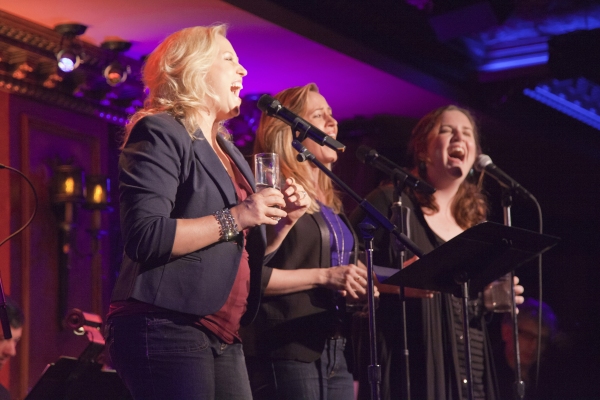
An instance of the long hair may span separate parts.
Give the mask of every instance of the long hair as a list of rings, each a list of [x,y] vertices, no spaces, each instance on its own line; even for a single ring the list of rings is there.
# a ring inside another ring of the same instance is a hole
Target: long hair
[[[123,144],[125,144],[134,125],[143,117],[163,112],[168,112],[182,122],[192,140],[196,139],[194,134],[200,125],[200,110],[208,111],[212,103],[218,100],[217,94],[206,80],[206,76],[218,54],[217,36],[226,36],[227,25],[222,24],[206,27],[200,26],[183,29],[168,36],[148,57],[143,68],[143,80],[148,92],[143,108],[136,112],[131,118],[125,129]],[[219,128],[219,133],[227,136],[227,132],[222,123]]]
[[[445,111],[460,111],[468,118],[473,127],[473,133],[477,151],[477,155],[481,154],[480,137],[477,125],[472,114],[466,109],[452,105],[448,105],[431,111],[420,120],[412,131],[408,147],[409,158],[412,162],[413,172],[424,180],[428,181],[426,164],[430,161],[427,156],[428,145],[434,134],[433,129]],[[479,186],[467,178],[461,184],[455,196],[451,206],[452,213],[460,228],[467,229],[485,220],[488,213],[488,203]],[[424,194],[416,192],[415,196],[420,206],[429,209],[434,213],[439,211],[439,207],[436,202],[434,194]]]
[[[280,158],[280,165],[281,173],[287,178],[292,177],[303,186],[312,199],[317,199],[319,190],[324,196],[324,204],[332,209],[337,213],[341,212],[342,204],[338,194],[334,189],[330,178],[325,175],[320,169],[318,173],[317,186],[312,179],[311,167],[308,161],[300,162],[296,159],[297,151],[291,147],[292,139],[291,128],[281,120],[262,114],[257,132],[254,148],[254,153],[268,152],[277,153]],[[307,112],[307,101],[309,92],[319,92],[318,88],[313,82],[303,86],[290,88],[278,93],[275,97],[281,104],[297,115],[304,116]],[[319,204],[314,200],[308,212],[313,213],[319,211]],[[331,169],[331,164],[326,166]]]

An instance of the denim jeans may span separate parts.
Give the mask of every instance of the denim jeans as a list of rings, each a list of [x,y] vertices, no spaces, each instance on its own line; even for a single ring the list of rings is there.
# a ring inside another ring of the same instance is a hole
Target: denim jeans
[[[194,325],[194,319],[177,313],[147,313],[128,316],[113,317],[107,321],[106,332],[106,341],[113,366],[136,400],[221,400],[251,400],[252,398],[241,343],[229,345],[221,342],[215,335],[201,327]]]
[[[354,396],[353,378],[348,368],[344,352],[346,343],[346,338],[328,339],[324,351],[319,359],[311,363],[289,360],[269,360],[252,357],[247,358],[247,365],[251,378],[254,400],[352,400]]]

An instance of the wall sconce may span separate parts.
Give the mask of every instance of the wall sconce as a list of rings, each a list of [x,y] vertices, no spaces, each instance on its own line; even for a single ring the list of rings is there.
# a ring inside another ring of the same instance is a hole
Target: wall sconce
[[[91,283],[92,305],[92,309],[95,313],[102,314],[102,274],[101,261],[98,256],[100,249],[100,239],[106,232],[101,229],[101,213],[104,211],[110,211],[113,209],[109,207],[110,199],[110,180],[106,177],[102,175],[86,175],[84,208],[91,211],[91,223],[90,228],[86,230],[92,237]]]
[[[108,178],[102,175],[87,175],[85,181],[85,200],[84,207],[93,210],[106,210],[110,201],[110,190],[109,192],[110,181]]]
[[[58,316],[59,327],[67,309],[68,291],[68,282],[70,265],[69,260],[71,245],[71,239],[72,229],[74,225],[76,209],[76,204],[84,200],[83,191],[83,186],[84,178],[82,169],[73,165],[56,165],[53,169],[53,173],[51,193],[52,202],[59,218],[58,255]]]
[[[58,270],[59,276],[58,299],[58,320],[62,321],[67,309],[70,262],[69,258],[73,236],[72,232],[75,225],[77,205],[82,205],[83,209],[91,211],[90,226],[86,230],[91,236],[91,252],[86,256],[90,258],[92,310],[98,314],[102,314],[102,267],[100,254],[100,239],[106,232],[102,230],[102,211],[112,211],[110,205],[110,180],[104,175],[89,175],[85,176],[81,168],[71,165],[58,165],[53,168],[52,195],[52,200],[60,220],[59,227],[59,261]]]
[[[67,305],[68,284],[69,258],[71,242],[71,232],[74,225],[76,208],[76,204],[83,200],[83,183],[84,179],[82,169],[73,165],[58,165],[54,167],[54,173],[52,183],[52,201],[58,214],[60,219],[59,228],[59,287],[58,316],[59,322],[62,321]]]
[[[131,74],[131,70],[130,66],[123,65],[118,59],[118,54],[128,50],[131,46],[131,42],[120,40],[108,40],[101,43],[101,47],[106,50],[107,50],[113,54],[113,61],[104,69],[103,74],[107,83],[111,86],[115,87],[126,81],[129,74]]]
[[[82,169],[73,165],[59,165],[54,167],[54,172],[52,184],[52,201],[56,204],[81,202],[84,198],[83,193],[83,185],[84,179]]]
[[[88,231],[94,236],[98,237],[102,235],[101,226],[101,211],[109,210],[110,196],[110,180],[106,177],[102,175],[87,175],[85,179],[85,189],[84,194],[85,200],[83,206],[86,209],[92,211],[92,220],[91,227]]]
[[[69,24],[60,24],[55,26],[54,30],[62,35],[60,46],[60,49],[56,55],[58,66],[63,72],[70,72],[76,69],[80,65],[83,60],[82,48],[76,41],[76,37],[85,33],[87,26],[80,24],[73,23]]]

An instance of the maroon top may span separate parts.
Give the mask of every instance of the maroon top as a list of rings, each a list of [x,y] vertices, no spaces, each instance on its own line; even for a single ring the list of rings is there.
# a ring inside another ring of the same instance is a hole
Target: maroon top
[[[219,311],[214,314],[202,317],[199,322],[226,343],[231,344],[236,340],[242,342],[238,332],[240,327],[240,321],[246,309],[250,285],[250,279],[249,256],[247,251],[244,247],[240,262],[238,272],[229,296],[225,303]],[[230,162],[235,178],[233,182],[238,199],[238,202],[243,202],[253,191],[252,189],[231,158]],[[244,237],[246,237],[248,230],[243,231]]]
[[[239,335],[240,321],[246,310],[250,284],[249,254],[244,247],[241,257],[237,275],[228,298],[222,308],[214,314],[201,317],[198,323],[211,331],[226,343],[231,344],[236,340],[242,342]],[[131,299],[126,301],[111,302],[108,317],[130,315],[146,312],[157,312],[169,310],[150,304]],[[239,202],[244,201],[254,191],[231,158],[228,156],[235,178],[232,182],[234,186]],[[247,229],[243,231],[244,239],[248,233]]]

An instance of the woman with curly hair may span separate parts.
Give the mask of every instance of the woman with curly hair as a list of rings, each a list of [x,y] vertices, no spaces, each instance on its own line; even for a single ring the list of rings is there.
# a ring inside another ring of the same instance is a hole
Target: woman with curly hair
[[[471,113],[465,109],[449,105],[434,110],[423,117],[412,131],[408,148],[413,167],[412,172],[437,189],[434,194],[424,194],[408,189],[402,194],[402,204],[410,209],[409,237],[426,254],[473,226],[486,220],[488,211],[487,201],[471,174],[475,160],[481,152],[479,132]],[[410,390],[413,399],[467,399],[467,384],[462,321],[461,299],[448,294],[406,288],[407,338],[410,357]],[[380,285],[381,299],[376,313],[379,359],[382,369],[382,400],[402,399],[406,389],[399,384],[404,373],[401,309],[398,286]],[[485,326],[482,316],[486,311],[480,298],[469,301],[469,308],[474,398],[491,400],[495,398]],[[374,263],[397,268],[399,255],[390,235],[379,230],[374,236]],[[384,185],[375,189],[367,198],[383,215],[390,215],[394,189],[392,185]],[[359,399],[368,398],[368,382],[361,382]],[[351,215],[352,223],[357,224],[365,217],[360,209]],[[406,265],[417,258],[408,253]],[[520,295],[524,288],[515,285],[515,292]],[[517,304],[523,301],[522,296],[517,296]]]

